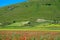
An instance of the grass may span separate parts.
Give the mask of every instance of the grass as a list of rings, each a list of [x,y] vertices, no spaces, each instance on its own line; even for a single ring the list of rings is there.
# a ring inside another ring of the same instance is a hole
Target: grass
[[[34,22],[35,20],[40,18],[40,19],[46,19],[46,20],[57,20],[57,21],[60,21],[60,6],[59,5],[60,4],[60,1],[59,0],[47,0],[47,1],[45,1],[43,0],[41,1],[41,0],[37,0],[37,1],[36,0],[28,0],[28,2],[23,2],[24,3],[14,4],[14,5],[6,6],[6,7],[0,8],[0,23],[9,22],[12,23],[14,21],[18,22],[18,23],[15,23],[8,26],[3,27],[1,29],[22,29],[25,30],[26,29],[26,30],[60,30],[59,26],[60,27],[60,24],[51,24],[50,26],[48,23],[44,25],[44,24],[37,24],[37,25],[35,25],[34,27],[29,27],[27,26],[27,27],[26,26],[25,27],[20,27],[21,25],[20,22],[25,21],[25,20],[32,21]],[[47,4],[51,4],[51,5],[47,5]],[[12,8],[11,10],[9,8]],[[58,27],[56,28],[56,27]],[[13,7],[13,8],[12,7]]]
[[[44,23],[32,26],[29,26],[21,25],[22,24],[18,22],[7,26],[1,27],[0,28],[2,30],[10,30],[8,29],[15,30],[24,30],[22,31],[27,30],[37,30],[35,31],[40,30],[60,30],[60,24],[52,24],[46,23],[42,24]],[[19,23],[20,25],[18,25]]]
[[[7,22],[5,21],[12,22],[13,20],[17,21],[21,21],[27,19],[27,20],[31,20],[30,18],[34,18],[32,20],[36,20],[34,19],[41,18],[47,19],[54,20],[52,19],[60,20],[60,15],[59,17],[60,13],[59,8],[58,9],[59,4],[58,6],[59,2],[57,4],[57,0],[55,3],[55,1],[51,2],[50,0],[51,6],[44,5],[46,4],[46,2],[42,1],[42,2],[41,4],[38,0],[37,2],[35,1],[31,1],[29,2],[22,3],[20,4],[12,5],[11,8],[13,5],[14,9],[10,10],[9,10],[8,6],[0,9],[0,22]],[[42,3],[44,2],[44,4]],[[57,19],[57,17],[58,17],[58,18]],[[4,19],[4,20],[3,21],[3,19]]]

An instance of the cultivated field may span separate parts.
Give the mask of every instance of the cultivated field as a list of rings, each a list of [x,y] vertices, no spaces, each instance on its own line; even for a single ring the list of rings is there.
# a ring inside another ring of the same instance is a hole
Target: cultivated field
[[[60,31],[13,31],[9,30],[11,31],[5,31],[7,30],[3,31],[5,30],[1,31],[0,32],[0,40],[60,40]]]

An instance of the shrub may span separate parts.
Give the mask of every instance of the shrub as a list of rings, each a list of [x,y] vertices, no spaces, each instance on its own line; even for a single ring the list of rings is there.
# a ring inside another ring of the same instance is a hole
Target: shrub
[[[51,4],[50,4],[46,4],[44,5],[51,6]]]
[[[12,24],[9,22],[3,22],[1,26],[4,26]]]
[[[25,5],[25,7],[28,7],[28,5]]]
[[[11,6],[10,7],[9,5],[8,10],[12,10],[16,7]]]
[[[58,24],[59,22],[57,20],[53,20],[52,24]]]
[[[16,23],[16,21],[13,21],[13,23]]]

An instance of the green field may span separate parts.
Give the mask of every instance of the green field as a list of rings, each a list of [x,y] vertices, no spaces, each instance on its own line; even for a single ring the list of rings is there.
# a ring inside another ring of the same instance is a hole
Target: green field
[[[60,30],[60,0],[45,0],[47,1],[41,0],[29,0],[26,2],[21,3],[8,6],[0,8],[0,29],[23,29],[28,30],[26,29],[35,30]],[[38,19],[42,19],[47,20],[49,21],[44,22],[40,22],[36,23],[37,18]],[[26,21],[24,22],[28,21],[32,22],[30,23],[32,24],[22,25],[21,21],[22,22]],[[50,22],[53,21],[55,22]]]

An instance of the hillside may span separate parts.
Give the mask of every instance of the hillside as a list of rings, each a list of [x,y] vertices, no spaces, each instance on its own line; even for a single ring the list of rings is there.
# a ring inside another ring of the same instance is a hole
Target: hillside
[[[51,20],[55,20],[60,21],[60,0],[44,0],[46,1],[42,0],[28,0],[28,2],[25,2],[21,3],[8,6],[1,8],[0,9],[0,22],[4,23],[5,22],[14,22],[12,21],[20,22],[25,20],[29,20],[33,21],[40,18],[41,19]]]
[[[53,1],[50,0],[49,1],[47,0],[46,1],[42,0],[43,1],[37,0],[38,1],[33,0],[33,1],[26,2],[19,4],[8,6],[0,9],[0,22],[7,21],[13,21],[14,20],[18,21],[26,19],[28,20],[29,19],[32,17],[33,17],[33,19],[39,18],[50,19],[55,19],[59,20],[60,18],[59,14],[60,16],[60,8],[59,4],[60,4],[58,0],[54,0],[56,1],[52,0]],[[52,5],[47,5],[50,4]],[[12,9],[9,9],[10,8]]]

